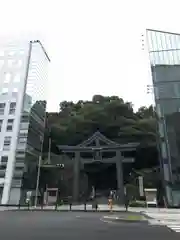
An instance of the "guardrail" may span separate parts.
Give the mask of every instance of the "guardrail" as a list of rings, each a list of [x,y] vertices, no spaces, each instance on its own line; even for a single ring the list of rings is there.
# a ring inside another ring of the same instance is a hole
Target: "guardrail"
[[[77,205],[75,204],[70,203],[62,204],[57,204],[49,206],[50,205],[44,205],[44,204],[36,206],[36,207],[28,203],[29,204],[0,204],[0,208],[4,208],[4,210],[32,210],[30,211],[37,210],[35,211],[40,210],[59,211],[98,211],[98,205],[89,204],[85,203]]]

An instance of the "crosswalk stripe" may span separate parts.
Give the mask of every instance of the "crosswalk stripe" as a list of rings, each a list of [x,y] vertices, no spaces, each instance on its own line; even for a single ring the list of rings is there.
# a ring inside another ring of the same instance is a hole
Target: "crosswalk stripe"
[[[168,225],[166,226],[172,229],[180,229],[180,226],[168,226]]]
[[[152,225],[163,225],[167,227],[173,231],[179,234],[180,232],[180,215],[178,214],[172,213],[174,214],[170,213],[162,213],[162,212],[158,214],[159,213],[148,213],[147,211],[147,215],[153,218],[153,220],[149,220],[149,223]]]
[[[176,228],[174,228],[167,226],[168,228],[176,232],[180,232],[180,227]]]
[[[180,231],[180,229],[175,229],[171,228],[171,230],[172,230],[179,233]]]

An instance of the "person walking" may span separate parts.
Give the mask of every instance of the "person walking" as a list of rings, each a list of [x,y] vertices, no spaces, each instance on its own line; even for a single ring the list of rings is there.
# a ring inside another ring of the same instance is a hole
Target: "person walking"
[[[125,203],[126,213],[128,211],[129,203],[129,199],[126,193],[125,198]]]

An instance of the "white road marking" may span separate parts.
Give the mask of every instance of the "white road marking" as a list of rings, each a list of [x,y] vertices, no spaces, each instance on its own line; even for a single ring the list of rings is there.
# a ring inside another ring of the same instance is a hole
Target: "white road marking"
[[[104,216],[104,219],[112,219],[110,220],[114,219],[118,220],[120,218],[113,216]]]
[[[100,218],[100,222],[101,221],[105,223],[106,223],[110,224],[108,223],[113,224],[117,224],[117,222],[114,222],[109,219],[110,220],[103,219],[105,218]]]
[[[166,212],[162,213],[164,212],[158,213],[147,213],[149,212],[145,213],[154,219],[152,219],[149,220],[150,225],[161,225],[165,226],[174,231],[178,233],[180,233],[180,217],[179,213],[173,213],[169,212],[169,213]]]

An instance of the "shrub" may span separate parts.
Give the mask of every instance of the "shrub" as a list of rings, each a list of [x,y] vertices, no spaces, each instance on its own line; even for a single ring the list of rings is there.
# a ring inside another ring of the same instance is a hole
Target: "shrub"
[[[146,207],[146,202],[142,201],[133,201],[129,203],[129,207]]]

